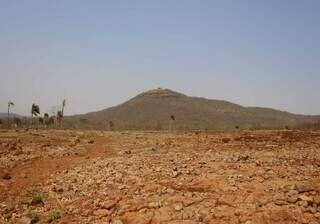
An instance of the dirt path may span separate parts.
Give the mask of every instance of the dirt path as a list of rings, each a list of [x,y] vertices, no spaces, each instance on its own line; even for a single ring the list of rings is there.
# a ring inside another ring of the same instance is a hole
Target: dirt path
[[[110,140],[104,137],[95,135],[91,137],[94,141],[94,143],[87,146],[88,150],[87,154],[83,156],[73,155],[66,156],[58,158],[39,158],[28,160],[24,164],[18,165],[11,170],[12,179],[6,181],[2,184],[4,187],[4,191],[1,190],[0,195],[0,201],[13,201],[20,196],[22,192],[29,187],[39,184],[43,183],[47,180],[49,176],[59,171],[63,171],[82,163],[95,158],[102,156],[112,155],[113,151],[110,147]]]

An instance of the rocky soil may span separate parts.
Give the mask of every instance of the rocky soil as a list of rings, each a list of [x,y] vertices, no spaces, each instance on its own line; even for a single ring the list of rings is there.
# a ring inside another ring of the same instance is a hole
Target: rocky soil
[[[279,223],[320,223],[320,132],[300,131],[218,132],[207,133],[201,132],[172,133],[158,132],[118,132],[33,130],[35,131],[1,131],[0,139],[0,223],[82,223],[145,224],[242,223],[249,224],[260,223],[264,224]]]

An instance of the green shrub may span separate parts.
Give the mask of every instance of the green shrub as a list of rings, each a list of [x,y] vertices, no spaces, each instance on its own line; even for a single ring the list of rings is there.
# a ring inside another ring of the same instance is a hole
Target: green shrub
[[[56,220],[60,219],[64,216],[63,215],[62,211],[58,210],[53,210],[50,214],[48,218],[45,223],[49,224],[50,223],[51,223]]]
[[[33,212],[29,212],[27,215],[28,218],[29,216],[30,220],[30,224],[34,224],[38,222],[39,221],[39,217],[38,217],[37,213]]]
[[[43,205],[44,203],[44,194],[41,190],[41,189],[36,188],[29,190],[29,194],[31,197],[31,205],[41,205],[39,204]]]

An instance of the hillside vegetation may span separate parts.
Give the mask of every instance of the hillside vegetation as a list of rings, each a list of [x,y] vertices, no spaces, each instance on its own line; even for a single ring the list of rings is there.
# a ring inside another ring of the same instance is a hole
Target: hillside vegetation
[[[286,112],[266,108],[246,107],[225,101],[208,99],[196,97],[192,97],[167,89],[159,89],[161,88],[145,92],[120,105],[99,111],[81,115],[66,117],[64,125],[68,127],[81,128],[115,129],[160,130],[167,130],[171,124],[173,130],[207,129],[211,130],[232,129],[236,128],[249,129],[255,129],[295,127],[310,125],[316,122],[320,118],[315,116],[296,115]],[[170,119],[173,114],[174,120]]]

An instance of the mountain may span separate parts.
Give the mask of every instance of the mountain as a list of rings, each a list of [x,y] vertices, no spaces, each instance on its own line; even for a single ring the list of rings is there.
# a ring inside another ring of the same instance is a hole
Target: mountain
[[[20,114],[10,113],[10,118],[16,117],[21,119],[22,118],[25,116],[18,115]],[[0,112],[0,119],[7,119],[7,115],[8,117],[7,113],[4,113]]]
[[[258,129],[263,128],[274,128],[295,127],[305,125],[310,125],[318,121],[320,116],[312,116],[298,115],[268,108],[246,107],[225,101],[219,100],[213,100],[197,97],[192,97],[167,89],[158,88],[140,94],[126,102],[120,105],[99,111],[86,114],[66,117],[64,122],[66,127],[87,128],[108,129],[111,120],[115,129],[139,129],[143,130],[148,129],[162,129],[167,130],[171,122],[172,129],[204,129],[215,130],[241,128],[245,129],[250,128]],[[175,118],[175,121],[170,121],[173,114]]]

